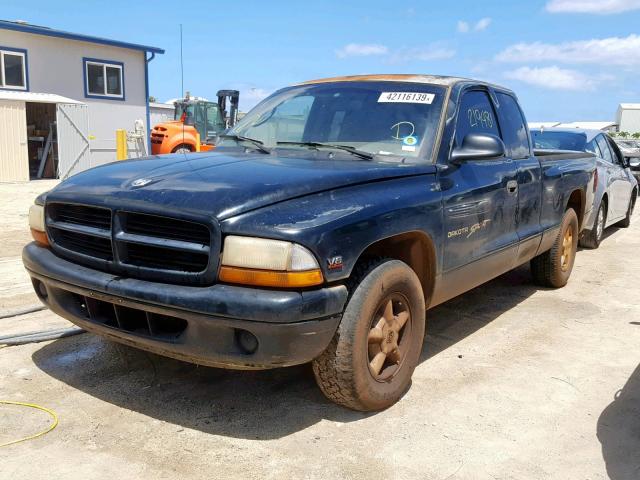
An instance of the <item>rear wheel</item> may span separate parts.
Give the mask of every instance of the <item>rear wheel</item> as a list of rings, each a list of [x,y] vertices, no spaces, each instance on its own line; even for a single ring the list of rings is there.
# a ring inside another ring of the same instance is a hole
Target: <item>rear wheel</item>
[[[632,217],[637,197],[635,190],[634,189],[631,196],[626,216],[622,221],[618,222],[618,226],[625,228],[628,228],[631,224],[631,217]]]
[[[340,325],[330,345],[312,364],[316,380],[321,390],[330,400],[352,409],[364,411],[380,410],[393,404],[408,390],[412,374],[418,362],[423,343],[425,326],[425,303],[421,284],[415,272],[406,264],[397,260],[376,260],[361,267]]]
[[[598,248],[602,239],[606,223],[606,205],[605,201],[602,201],[598,210],[596,219],[592,230],[586,232],[579,242],[580,246],[587,248],[594,249]]]
[[[184,144],[178,146],[172,150],[172,153],[190,153],[192,152],[192,148],[191,150],[190,146]]]
[[[557,288],[562,287],[568,282],[574,263],[578,240],[578,222],[576,212],[572,209],[568,209],[563,216],[558,235],[551,249],[539,255],[531,260],[531,269],[533,278],[536,283],[542,286]]]

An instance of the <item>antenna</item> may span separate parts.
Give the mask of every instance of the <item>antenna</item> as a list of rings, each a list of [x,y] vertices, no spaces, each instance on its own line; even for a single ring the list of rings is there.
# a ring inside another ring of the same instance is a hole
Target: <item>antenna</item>
[[[184,75],[183,52],[183,26],[184,25],[180,24],[180,59],[181,81],[181,91],[180,96],[184,98]],[[184,146],[185,140],[185,124],[188,106],[185,103],[185,110],[181,113],[184,117],[182,124],[182,142]]]
[[[184,76],[183,55],[183,25],[181,24],[179,25],[180,29],[180,58],[181,80],[181,96],[184,95]]]

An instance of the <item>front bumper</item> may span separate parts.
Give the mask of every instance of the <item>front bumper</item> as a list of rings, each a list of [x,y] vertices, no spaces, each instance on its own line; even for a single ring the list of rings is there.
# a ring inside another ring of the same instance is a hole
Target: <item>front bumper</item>
[[[23,249],[23,262],[31,277],[40,299],[53,311],[86,330],[124,344],[193,363],[225,368],[262,369],[293,365],[307,362],[318,356],[329,344],[339,323],[347,297],[347,288],[341,285],[306,291],[282,291],[223,285],[200,287],[174,285],[120,277],[78,265],[58,257],[50,250],[31,243]],[[257,348],[251,352],[239,339],[248,332],[257,340]]]

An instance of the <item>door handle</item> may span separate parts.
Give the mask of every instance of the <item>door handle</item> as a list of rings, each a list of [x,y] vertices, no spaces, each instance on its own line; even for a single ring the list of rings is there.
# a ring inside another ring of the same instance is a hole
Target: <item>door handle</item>
[[[506,187],[508,192],[510,193],[514,193],[516,192],[518,188],[518,184],[517,181],[513,180],[509,181],[508,180]]]

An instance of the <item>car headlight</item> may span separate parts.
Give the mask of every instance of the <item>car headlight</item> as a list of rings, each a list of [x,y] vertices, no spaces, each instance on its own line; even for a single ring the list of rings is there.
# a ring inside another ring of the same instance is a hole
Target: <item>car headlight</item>
[[[303,246],[285,241],[237,236],[227,236],[224,242],[219,279],[225,282],[261,286],[285,288],[305,287],[318,285],[323,282],[323,276],[318,263],[313,254]]]
[[[49,246],[49,243],[46,232],[45,226],[44,205],[34,204],[29,208],[29,224],[32,236],[36,242],[44,246]]]

